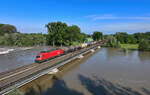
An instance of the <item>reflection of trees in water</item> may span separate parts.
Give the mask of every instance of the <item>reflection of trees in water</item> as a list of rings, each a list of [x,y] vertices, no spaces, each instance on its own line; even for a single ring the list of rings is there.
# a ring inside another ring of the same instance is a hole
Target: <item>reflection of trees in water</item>
[[[107,60],[114,58],[119,58],[120,56],[124,56],[124,52],[123,52],[120,50],[116,48],[105,48],[105,52],[107,52],[104,54],[107,54],[103,56],[106,56]]]
[[[116,48],[105,48],[105,55],[103,56],[106,56],[107,60],[112,60],[110,59],[118,60],[119,63],[119,60],[133,60],[133,59],[137,58],[138,54],[138,51],[131,50],[127,50],[125,53],[123,50]],[[128,62],[130,61],[126,61]]]
[[[68,88],[66,84],[63,80],[59,80],[56,82],[55,83],[52,88],[49,88],[48,91],[43,93],[43,95],[83,95],[83,94],[74,90]]]
[[[81,62],[80,62],[77,60],[67,65],[62,68],[62,71],[54,76],[51,76],[49,75],[40,79],[32,84],[26,89],[26,91],[25,95],[83,95],[83,93],[77,91],[72,89],[68,88],[65,82],[65,81],[59,79],[65,74],[70,71],[77,67],[82,63],[86,60],[86,59]],[[143,95],[140,92],[132,90],[131,88],[111,83],[111,82],[104,79],[99,79],[95,77],[94,76],[95,80],[89,78],[82,75],[79,75],[79,80],[85,89],[87,89],[93,95]],[[141,91],[146,95],[150,95],[150,91],[145,88],[142,88]],[[115,49],[114,52],[117,52]],[[110,48],[109,50],[111,50]],[[131,54],[132,56],[132,53]]]
[[[139,51],[138,54],[138,56],[141,62],[144,63],[147,61],[149,61],[150,63],[150,52]]]
[[[63,80],[59,80],[59,77],[58,79],[55,75],[53,78],[53,80],[55,80],[56,81],[52,87],[47,89],[47,91],[43,91],[41,86],[37,84],[38,90],[38,92],[33,88],[32,87],[28,88],[28,89],[24,95],[83,95],[83,94],[74,90],[68,88],[66,84]]]

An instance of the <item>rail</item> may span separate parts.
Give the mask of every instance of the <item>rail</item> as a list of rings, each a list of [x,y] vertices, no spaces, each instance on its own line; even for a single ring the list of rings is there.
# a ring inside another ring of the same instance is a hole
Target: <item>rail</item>
[[[49,72],[51,69],[59,67],[76,58],[77,58],[77,56],[88,52],[92,49],[94,49],[99,45],[101,44],[96,44],[94,45],[89,47],[82,51],[82,49],[78,54],[78,52],[70,57],[56,63],[51,66],[49,66],[43,69],[29,75],[21,78],[15,81],[1,87],[0,88],[0,94],[4,94],[10,91],[15,87],[19,87],[37,78]]]

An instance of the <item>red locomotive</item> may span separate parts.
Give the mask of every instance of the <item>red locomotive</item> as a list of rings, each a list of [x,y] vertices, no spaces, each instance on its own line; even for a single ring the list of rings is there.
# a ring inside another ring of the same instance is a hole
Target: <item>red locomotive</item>
[[[50,49],[52,50],[45,51],[41,51],[41,52],[37,54],[35,61],[35,62],[40,63],[50,59],[54,58],[63,54],[63,50],[61,49]]]
[[[63,55],[68,53],[73,52],[80,49],[85,48],[91,45],[96,44],[96,42],[92,42],[90,43],[85,43],[78,45],[72,45],[68,47],[64,47],[53,49],[47,51],[43,51],[37,54],[35,61],[35,62],[39,63],[47,61],[47,60],[55,58],[55,57]]]

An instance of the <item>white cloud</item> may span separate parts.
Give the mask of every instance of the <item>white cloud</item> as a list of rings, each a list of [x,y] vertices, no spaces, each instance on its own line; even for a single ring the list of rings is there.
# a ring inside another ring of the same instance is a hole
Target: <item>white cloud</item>
[[[92,34],[93,31],[100,31],[104,33],[105,34],[112,34],[118,32],[125,32],[130,33],[141,32],[145,32],[150,31],[150,23],[110,23],[104,24],[100,23],[100,24],[91,25],[87,26],[89,27],[85,26],[86,27],[85,29],[82,25],[81,29],[84,29],[82,30],[88,33]]]
[[[133,17],[123,17],[119,16],[107,15],[100,16],[96,15],[88,15],[90,16],[86,16],[84,17],[89,18],[95,21],[96,20],[117,20],[115,19],[120,20],[150,20],[150,17],[141,17],[137,16]]]
[[[115,23],[117,24],[113,23],[111,24],[104,25],[98,26],[100,25],[95,26],[95,30],[96,29],[109,33],[120,32],[126,32],[130,33],[139,32],[145,32],[150,31],[150,23]]]

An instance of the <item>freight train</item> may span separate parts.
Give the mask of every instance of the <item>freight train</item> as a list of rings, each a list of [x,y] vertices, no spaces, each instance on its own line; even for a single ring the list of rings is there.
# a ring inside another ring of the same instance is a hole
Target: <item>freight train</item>
[[[37,55],[35,59],[36,64],[37,63],[41,63],[51,59],[53,59],[57,57],[68,53],[71,52],[84,48],[85,48],[94,44],[96,44],[96,42],[91,42],[89,43],[85,43],[77,45],[72,45],[68,47],[64,47],[53,49],[46,51],[42,51],[39,53]]]

